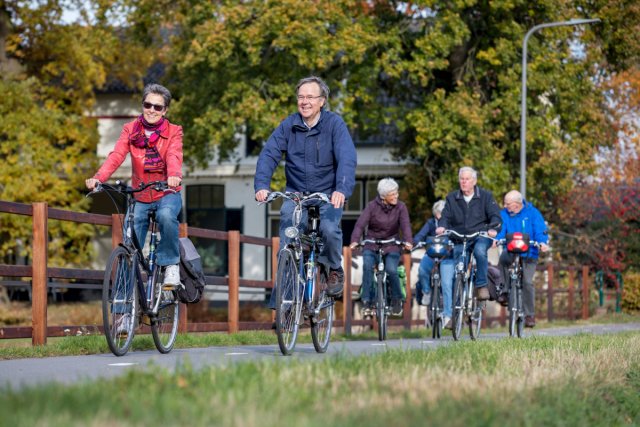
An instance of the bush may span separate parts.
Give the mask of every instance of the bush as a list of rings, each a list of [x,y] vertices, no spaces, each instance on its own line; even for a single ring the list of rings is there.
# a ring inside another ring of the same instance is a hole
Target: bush
[[[623,275],[623,292],[621,305],[623,310],[626,312],[633,312],[640,311],[640,272],[628,272]]]

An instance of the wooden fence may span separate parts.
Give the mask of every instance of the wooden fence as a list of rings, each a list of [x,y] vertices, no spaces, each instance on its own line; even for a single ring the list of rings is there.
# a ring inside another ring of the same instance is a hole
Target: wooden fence
[[[58,286],[49,279],[87,280],[100,282],[104,274],[103,270],[50,267],[48,263],[48,219],[105,226],[111,226],[113,248],[122,241],[122,228],[112,224],[121,224],[121,217],[76,212],[50,208],[44,203],[24,204],[0,201],[0,213],[31,216],[33,225],[32,254],[32,265],[0,265],[0,277],[31,277],[32,327],[0,327],[0,338],[32,338],[32,345],[45,345],[48,337],[74,335],[76,331],[96,329],[101,330],[101,326],[92,325],[76,326],[48,326],[47,319],[48,288]],[[181,305],[179,332],[207,332],[218,331],[232,333],[243,330],[269,329],[272,322],[240,322],[239,317],[239,292],[241,287],[267,289],[273,288],[277,263],[278,238],[263,238],[243,235],[236,231],[220,231],[191,227],[186,224],[180,224],[180,237],[185,236],[226,241],[228,246],[228,273],[227,277],[207,276],[207,284],[228,287],[227,322],[187,323],[187,305]],[[580,298],[576,299],[577,288],[575,277],[578,269],[550,264],[546,267],[546,289],[538,290],[538,296],[545,295],[547,303],[546,313],[538,313],[539,317],[545,317],[550,320],[560,317],[572,318],[589,316],[590,282],[588,267],[581,267]],[[271,280],[253,280],[240,278],[240,244],[252,244],[271,248]],[[351,334],[353,326],[375,326],[375,319],[354,319],[352,293],[359,288],[352,283],[352,253],[348,247],[343,247],[343,260],[346,284],[342,306],[342,316],[335,321],[335,326],[343,329],[346,334]],[[413,326],[424,324],[424,320],[412,319],[411,272],[412,258],[406,253],[402,258],[407,274],[407,297],[402,318],[390,319],[389,325],[409,329]],[[567,293],[568,297],[566,313],[559,313],[554,304],[556,296]],[[565,288],[556,287],[555,275],[560,271],[566,271],[569,285]],[[485,322],[498,321],[505,324],[506,314],[503,308],[499,316],[485,318]],[[82,284],[75,287],[101,289],[101,285]],[[580,315],[576,310],[576,301],[580,302]]]

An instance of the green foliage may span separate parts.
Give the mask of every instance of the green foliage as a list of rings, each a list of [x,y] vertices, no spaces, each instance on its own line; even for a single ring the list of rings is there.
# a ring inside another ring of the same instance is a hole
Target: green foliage
[[[21,203],[46,202],[51,207],[83,212],[90,206],[84,195],[84,179],[92,174],[97,165],[96,150],[99,137],[95,120],[86,116],[95,103],[95,91],[106,84],[108,76],[135,87],[153,59],[142,45],[125,41],[110,21],[114,18],[111,1],[67,1],[29,2],[10,0],[0,3],[0,68],[3,72],[0,81],[1,104],[0,149],[4,163],[0,177],[0,199]],[[49,258],[54,266],[80,265],[91,258],[90,242],[94,232],[91,226],[65,222],[49,221]],[[30,256],[31,219],[27,217],[4,215],[0,217],[0,257],[8,258],[12,263],[17,257]],[[63,7],[72,7],[80,15],[79,22],[67,23],[62,21]],[[86,13],[91,8],[93,15]]]
[[[623,275],[623,290],[621,306],[624,311],[629,312],[640,312],[640,273],[636,272],[628,272]]]
[[[383,142],[407,163],[407,199],[411,212],[429,212],[431,204],[457,186],[456,173],[460,166],[471,165],[480,171],[480,185],[492,190],[498,199],[508,190],[518,187],[520,154],[520,101],[522,40],[527,30],[539,23],[597,16],[606,21],[601,25],[550,28],[535,34],[529,41],[527,154],[529,197],[546,215],[558,198],[574,188],[576,177],[590,175],[596,166],[593,157],[599,147],[614,143],[613,116],[600,86],[614,70],[625,68],[639,56],[640,38],[634,29],[640,20],[638,8],[610,2],[573,2],[508,0],[446,2],[429,0],[408,3],[384,2],[278,0],[273,2],[197,1],[163,2],[163,8],[154,8],[156,1],[137,1],[130,18],[141,37],[157,41],[158,21],[169,20],[173,35],[168,50],[160,50],[168,65],[172,87],[179,99],[172,112],[185,127],[186,159],[203,167],[210,159],[234,159],[241,134],[258,143],[266,140],[278,123],[295,109],[293,87],[300,78],[312,74],[323,76],[332,90],[330,105],[344,117],[356,140]],[[570,47],[577,43],[582,47],[577,55]]]

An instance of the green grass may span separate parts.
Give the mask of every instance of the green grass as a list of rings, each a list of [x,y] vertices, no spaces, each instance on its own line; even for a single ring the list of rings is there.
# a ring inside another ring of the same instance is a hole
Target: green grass
[[[640,331],[598,336],[583,334],[571,337],[537,337],[474,342],[464,341],[428,351],[412,350],[390,350],[376,355],[353,357],[341,355],[310,362],[292,358],[279,358],[265,362],[230,363],[225,366],[194,370],[186,363],[172,373],[151,364],[145,372],[131,371],[123,377],[68,386],[52,385],[15,391],[5,390],[0,393],[0,425],[95,426],[181,425],[198,426],[348,426],[444,425],[449,426],[614,426],[640,425]]]
[[[7,340],[0,340],[0,360],[7,359],[30,358],[110,353],[105,338],[101,335],[85,335],[54,338],[49,338],[46,346],[31,347],[31,339]],[[217,346],[257,345],[268,345],[277,343],[277,339],[273,331],[243,331],[235,334],[219,333],[203,333],[179,334],[176,343],[176,348],[187,348]],[[551,323],[539,322],[537,328],[559,327],[580,324],[578,325],[640,322],[640,317],[621,313],[614,313],[597,318],[593,318],[586,321],[560,321]],[[394,339],[431,338],[431,330],[420,327],[408,331],[400,328],[388,331],[388,339]],[[350,335],[336,334],[332,335],[332,341],[361,340],[377,340],[377,333],[374,329],[363,333]],[[134,338],[131,351],[150,350],[155,348],[150,335],[139,335]],[[299,342],[304,343],[312,342],[307,328],[299,336]],[[507,328],[502,327],[490,329],[483,329],[482,333],[493,332],[505,332]],[[445,330],[443,335],[450,335],[450,331]]]

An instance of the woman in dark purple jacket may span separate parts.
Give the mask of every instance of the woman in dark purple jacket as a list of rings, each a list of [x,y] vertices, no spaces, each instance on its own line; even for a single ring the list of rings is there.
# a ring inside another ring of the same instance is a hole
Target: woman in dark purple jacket
[[[393,238],[407,242],[404,247],[410,251],[413,242],[409,217],[406,205],[398,200],[398,185],[396,181],[390,178],[386,178],[379,181],[377,189],[379,196],[369,202],[357,221],[351,236],[351,249],[355,248],[364,234],[364,239],[389,239]],[[389,244],[384,247],[385,270],[391,285],[392,315],[401,315],[403,302],[397,270],[400,258],[400,249],[397,245]],[[365,310],[372,310],[375,299],[375,289],[373,282],[374,265],[376,261],[375,245],[366,244],[363,251],[363,267],[362,302]],[[402,239],[399,238],[399,231],[402,235]]]

